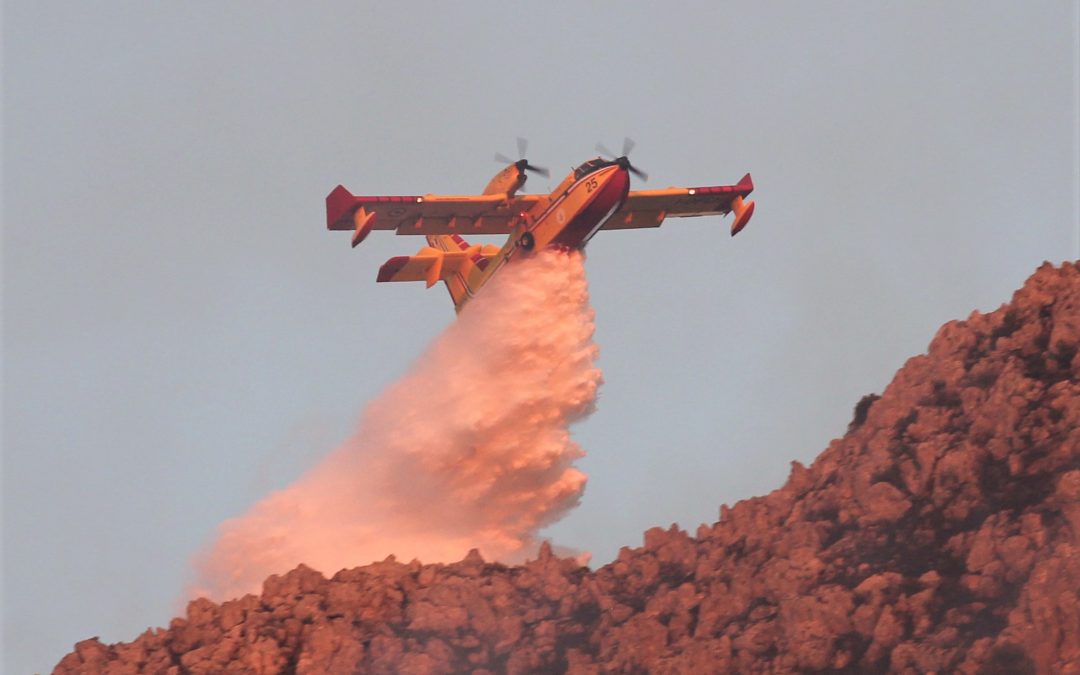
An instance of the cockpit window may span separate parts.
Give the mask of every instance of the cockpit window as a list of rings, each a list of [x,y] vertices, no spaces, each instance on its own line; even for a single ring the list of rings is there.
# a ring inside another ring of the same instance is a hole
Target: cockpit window
[[[580,178],[600,168],[610,163],[600,158],[596,158],[579,165],[574,171],[575,180]]]

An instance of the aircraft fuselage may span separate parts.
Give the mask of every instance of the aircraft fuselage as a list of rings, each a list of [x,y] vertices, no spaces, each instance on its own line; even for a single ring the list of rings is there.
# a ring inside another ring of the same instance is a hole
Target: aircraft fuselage
[[[594,160],[600,166],[586,171],[581,167],[567,177],[546,200],[539,203],[529,212],[522,214],[518,232],[511,236],[491,264],[487,265],[481,278],[466,286],[470,295],[484,283],[505,263],[515,257],[548,247],[554,247],[568,250],[582,249],[607,220],[619,210],[627,196],[630,184],[628,170],[617,163]]]
[[[629,189],[628,171],[617,165],[609,165],[587,174],[573,182],[552,200],[535,219],[535,223],[531,229],[537,247],[554,246],[576,249],[583,248],[608,218],[617,211],[625,199]]]

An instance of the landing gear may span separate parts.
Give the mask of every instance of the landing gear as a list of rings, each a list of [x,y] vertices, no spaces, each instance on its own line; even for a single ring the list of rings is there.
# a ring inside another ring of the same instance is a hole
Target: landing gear
[[[535,245],[535,238],[531,232],[525,231],[519,238],[517,243],[520,248],[525,251],[532,251]]]

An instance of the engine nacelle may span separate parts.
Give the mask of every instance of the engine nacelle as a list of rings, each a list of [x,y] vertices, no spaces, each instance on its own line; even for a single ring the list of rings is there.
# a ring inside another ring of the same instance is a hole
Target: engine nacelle
[[[524,184],[527,177],[524,168],[520,166],[521,162],[510,164],[493,177],[483,192],[484,195],[505,194],[508,198],[513,196]]]

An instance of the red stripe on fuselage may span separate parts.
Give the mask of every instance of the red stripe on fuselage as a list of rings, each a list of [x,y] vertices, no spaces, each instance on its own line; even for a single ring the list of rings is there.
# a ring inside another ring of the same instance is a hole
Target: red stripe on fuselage
[[[616,169],[595,192],[585,207],[571,220],[567,224],[551,242],[550,245],[572,248],[582,248],[601,225],[604,220],[615,212],[626,198],[629,187],[628,172],[624,169]],[[586,181],[588,176],[581,180]],[[582,189],[579,185],[576,189]]]

